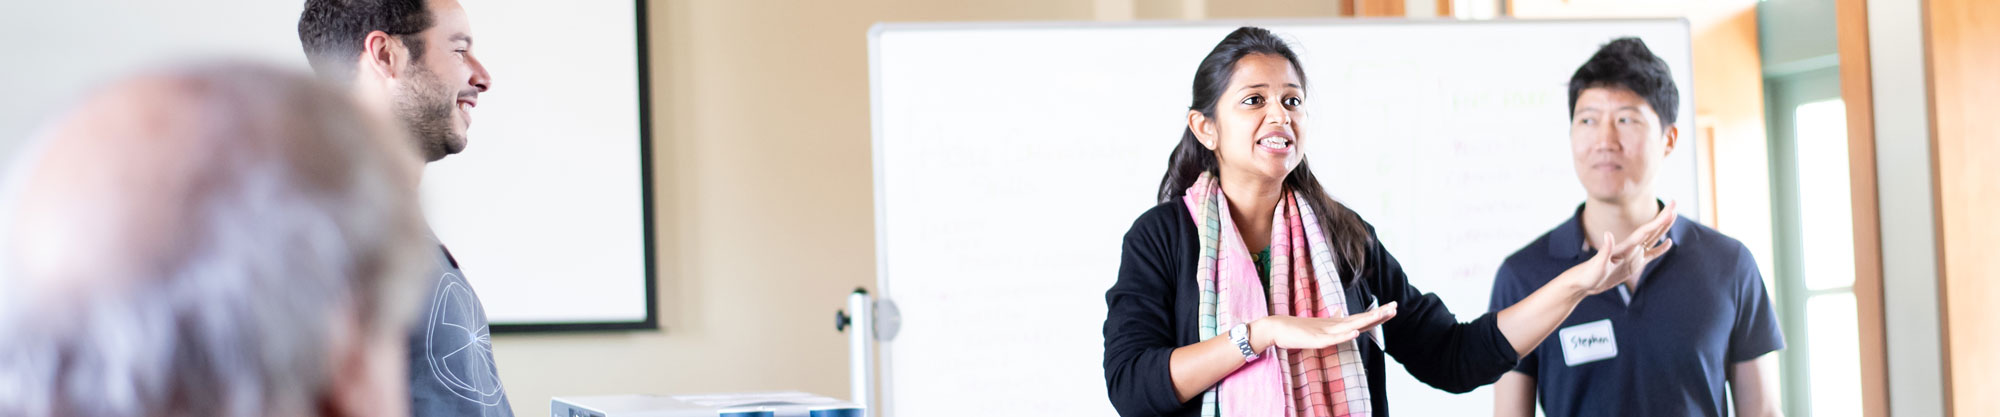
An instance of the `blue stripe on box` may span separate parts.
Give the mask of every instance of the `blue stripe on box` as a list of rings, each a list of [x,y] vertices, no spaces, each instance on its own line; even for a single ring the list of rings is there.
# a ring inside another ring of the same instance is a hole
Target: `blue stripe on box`
[[[840,408],[834,409],[811,410],[809,416],[812,417],[863,417],[864,415],[861,408]]]

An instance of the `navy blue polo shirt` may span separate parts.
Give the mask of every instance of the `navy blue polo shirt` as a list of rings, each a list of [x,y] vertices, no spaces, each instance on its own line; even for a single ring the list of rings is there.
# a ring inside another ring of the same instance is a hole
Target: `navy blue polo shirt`
[[[1537,399],[1546,416],[1728,416],[1726,375],[1730,366],[1784,348],[1783,337],[1761,275],[1750,252],[1740,242],[1682,216],[1668,233],[1676,245],[1644,270],[1635,292],[1621,287],[1583,299],[1561,326],[1529,354],[1522,356],[1515,370],[1535,378]],[[1585,245],[1580,206],[1570,219],[1510,256],[1498,270],[1488,309],[1497,311],[1513,305],[1566,270],[1591,258],[1596,252]],[[1585,338],[1615,346],[1615,356],[1600,358],[1608,349]],[[1574,340],[1563,340],[1567,329]]]

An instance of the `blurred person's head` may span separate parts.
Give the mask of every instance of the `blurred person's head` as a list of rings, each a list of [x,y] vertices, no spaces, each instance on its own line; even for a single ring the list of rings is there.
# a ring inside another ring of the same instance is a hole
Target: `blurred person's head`
[[[1675,126],[1679,102],[1678,92],[1666,62],[1653,54],[1641,40],[1627,37],[1608,42],[1574,73],[1569,83],[1572,153],[1574,168],[1591,201],[1619,204],[1654,200],[1652,180],[1659,164],[1677,145],[1678,131]]]
[[[378,101],[391,107],[413,135],[428,162],[462,151],[467,145],[467,133],[478,94],[489,90],[491,78],[473,52],[473,36],[467,15],[457,0],[307,0],[298,24],[299,37],[309,63],[322,78],[353,88],[363,100]]]
[[[255,65],[215,64],[140,75],[111,84],[42,132],[27,157],[14,165],[0,202],[0,416],[400,416],[408,413],[404,334],[413,315],[421,283],[410,280],[427,267],[427,244],[415,196],[421,160],[386,114],[359,105],[344,92],[306,76]]]

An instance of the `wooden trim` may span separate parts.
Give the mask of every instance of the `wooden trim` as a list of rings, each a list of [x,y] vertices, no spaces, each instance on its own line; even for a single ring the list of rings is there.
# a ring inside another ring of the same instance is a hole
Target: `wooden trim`
[[[1369,17],[1406,17],[1404,0],[1354,0],[1354,16]]]
[[[1948,198],[1943,180],[1947,169],[1941,155],[1940,113],[1939,103],[1950,99],[1940,100],[1940,84],[1951,88],[1956,82],[1939,82],[1940,73],[1952,74],[1956,71],[1938,71],[1940,63],[1935,47],[1942,36],[1949,43],[1950,33],[1940,36],[1940,30],[1935,24],[1933,1],[1919,0],[1926,97],[1929,110],[1927,124],[1931,185],[1933,225],[1937,278],[1937,313],[1939,318],[1940,342],[1941,395],[1943,399],[1943,410],[1946,417],[1956,416],[1954,359],[1952,342],[1954,335],[1952,311],[1954,298],[1950,296],[1953,285],[1949,271],[1946,208]],[[1945,19],[1947,27],[1950,19]]]
[[[1888,417],[1887,365],[1882,256],[1876,159],[1867,9],[1867,0],[1835,0],[1838,50],[1842,96],[1846,112],[1853,228],[1854,272],[1853,291],[1857,305],[1862,415],[1868,417]]]
[[[1989,162],[2000,158],[2000,128],[1990,123],[1994,112],[2000,109],[2000,84],[1991,75],[2000,72],[2000,56],[1992,52],[2000,47],[2000,4],[1989,0],[1930,0],[1923,3],[1926,66],[1929,97],[1934,196],[1938,248],[1944,397],[1947,415],[1985,415],[2000,407],[2000,363],[2000,352],[1992,347],[2000,342],[2000,304],[1993,301],[2000,298],[2000,259],[1992,255],[2000,250],[2000,220],[1992,216],[1992,208],[2000,204],[2000,170]]]
[[[1944,203],[1946,199],[1941,182],[1940,149],[1938,122],[1938,74],[1935,68],[1938,64],[1934,51],[1937,34],[1933,29],[1932,0],[1916,0],[1919,4],[1919,21],[1927,108],[1927,145],[1930,170],[1931,202],[1935,271],[1937,294],[1934,314],[1938,316],[1939,338],[1942,409],[1944,417],[1955,417],[1954,394],[1951,315],[1951,301],[1947,269]]]
[[[1696,130],[1700,152],[1701,179],[1706,192],[1702,194],[1701,211],[1702,216],[1709,227],[1718,230],[1722,227],[1720,222],[1718,204],[1719,193],[1717,187],[1715,139],[1716,131],[1713,119],[1698,115],[1697,118],[1704,121],[1697,123]]]

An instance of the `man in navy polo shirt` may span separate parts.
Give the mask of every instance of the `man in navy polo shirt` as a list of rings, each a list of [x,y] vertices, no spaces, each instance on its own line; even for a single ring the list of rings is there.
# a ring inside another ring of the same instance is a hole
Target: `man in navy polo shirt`
[[[1734,414],[1749,416],[1779,416],[1775,351],[1785,347],[1767,292],[1751,253],[1739,241],[1685,218],[1679,218],[1666,237],[1676,245],[1633,281],[1582,301],[1559,328],[1496,384],[1496,416],[1534,416],[1537,399],[1547,416],[1729,416],[1724,388],[1736,399]],[[1605,45],[1575,72],[1569,84],[1573,165],[1588,197],[1571,218],[1510,256],[1498,271],[1488,307],[1495,312],[1514,304],[1564,270],[1592,257],[1596,241],[1625,236],[1664,208],[1651,188],[1657,165],[1676,147],[1678,94],[1667,65],[1636,38],[1620,38]]]

